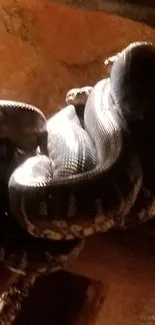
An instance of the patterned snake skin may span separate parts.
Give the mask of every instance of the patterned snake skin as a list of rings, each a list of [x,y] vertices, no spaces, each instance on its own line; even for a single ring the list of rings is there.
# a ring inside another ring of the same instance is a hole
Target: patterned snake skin
[[[33,238],[24,230],[18,225],[13,217],[9,208],[9,203],[8,184],[9,178],[14,169],[23,161],[29,157],[37,153],[36,149],[39,145],[39,153],[47,154],[47,147],[46,143],[47,135],[47,123],[45,118],[41,111],[31,106],[24,103],[5,101],[0,101],[1,113],[1,124],[5,133],[0,135],[0,182],[1,186],[0,197],[0,259],[5,266],[17,274],[15,282],[9,287],[8,291],[3,293],[0,298],[0,325],[11,325],[20,310],[23,299],[28,296],[29,290],[34,283],[38,276],[56,271],[64,267],[66,263],[77,256],[83,246],[84,242],[74,241],[70,243],[62,242],[56,244],[51,241]],[[17,122],[21,122],[17,130]],[[22,114],[21,119],[17,120],[20,114]],[[21,130],[22,135],[21,140],[19,135]],[[31,142],[26,143],[28,138]],[[30,125],[28,121],[30,119]]]
[[[15,170],[10,177],[9,186],[11,209],[19,224],[25,228],[28,233],[37,237],[58,240],[70,240],[76,238],[84,238],[96,232],[104,232],[111,228],[123,228],[152,217],[152,213],[142,216],[143,207],[133,216],[134,207],[139,201],[144,183],[145,193],[150,190],[150,181],[144,181],[146,177],[144,171],[147,167],[144,162],[145,143],[141,140],[144,129],[151,122],[153,101],[151,90],[154,85],[155,72],[153,68],[155,60],[154,46],[146,42],[135,42],[117,55],[110,73],[110,78],[104,79],[97,83],[93,89],[89,87],[81,90],[73,89],[67,95],[67,106],[47,121],[48,137],[48,151],[49,157],[41,155],[29,158]],[[151,135],[151,127],[146,137],[146,144]],[[152,71],[152,78],[148,77],[147,70]],[[153,203],[152,196],[149,205],[149,212]],[[149,107],[145,112],[145,106]],[[129,61],[134,62],[131,66]],[[149,86],[146,85],[150,79]],[[145,123],[143,114],[145,113]]]
[[[109,78],[101,80],[93,87],[86,87],[79,89],[73,89],[68,92],[66,98],[66,107],[47,120],[39,109],[24,103],[5,101],[0,101],[0,178],[3,191],[1,191],[0,260],[13,271],[19,274],[15,291],[10,287],[9,291],[1,297],[0,306],[0,324],[6,324],[11,325],[19,308],[13,307],[13,300],[18,304],[25,288],[29,288],[39,274],[53,272],[63,266],[69,256],[76,255],[82,247],[78,240],[99,232],[104,232],[110,229],[123,229],[146,221],[154,217],[155,195],[155,186],[153,178],[154,170],[154,146],[153,139],[155,130],[154,123],[154,102],[155,58],[155,47],[147,42],[134,42],[118,54],[105,62],[108,66],[110,74]]]
[[[75,110],[73,106],[68,107],[58,113],[47,122],[48,134],[48,144],[49,158],[42,155],[36,156],[28,159],[16,169],[10,177],[9,186],[11,209],[19,224],[23,225],[29,233],[35,236],[51,239],[60,240],[69,240],[77,237],[82,238],[99,231],[105,231],[114,226],[120,224],[133,205],[140,189],[142,180],[142,172],[139,160],[130,143],[130,139],[126,131],[125,123],[115,109],[110,96],[110,79],[99,81],[90,94],[86,103],[84,111],[84,129],[79,125],[80,121],[75,121],[75,116],[72,122],[72,110]],[[105,100],[109,100],[108,104]],[[67,116],[71,116],[71,120]],[[55,173],[53,170],[55,166]]]

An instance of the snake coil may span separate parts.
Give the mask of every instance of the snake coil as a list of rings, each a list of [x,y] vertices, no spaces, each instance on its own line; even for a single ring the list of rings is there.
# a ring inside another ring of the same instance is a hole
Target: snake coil
[[[155,187],[154,176],[155,164],[154,145],[155,129],[154,120],[155,46],[148,42],[134,42],[116,55],[106,60],[110,74],[109,78],[101,80],[93,87],[89,86],[71,89],[66,96],[66,107],[47,120],[43,114],[38,108],[24,103],[0,100],[0,179],[1,185],[0,202],[0,260],[5,265],[18,274],[18,282],[15,288],[10,288],[6,295],[1,296],[1,307],[4,311],[0,317],[0,323],[11,325],[16,316],[17,311],[16,304],[20,305],[21,297],[34,282],[35,276],[60,269],[68,257],[79,252],[81,248],[77,244],[76,238],[84,238],[98,232],[104,232],[111,228],[123,229],[147,221],[155,216]],[[26,277],[21,279],[21,275]]]
[[[67,95],[67,106],[47,121],[48,137],[48,156],[39,155],[29,158],[13,172],[9,181],[9,187],[11,206],[12,211],[19,223],[32,235],[43,238],[59,240],[65,239],[69,240],[77,237],[82,238],[99,231],[103,232],[113,227],[125,227],[132,209],[136,201],[141,194],[143,176],[145,186],[150,186],[143,175],[146,168],[142,154],[145,150],[144,145],[139,136],[139,130],[144,130],[145,126],[153,115],[153,93],[155,70],[155,59],[154,46],[147,42],[134,42],[115,57],[110,74],[110,78],[104,79],[97,83],[93,89],[89,87],[71,90]],[[151,71],[151,78],[147,71]],[[136,219],[141,218],[139,213]]]
[[[147,42],[134,42],[114,57],[109,78],[101,80],[93,87],[76,88],[69,91],[66,96],[66,107],[47,120],[40,110],[23,103],[3,101],[0,102],[1,113],[0,124],[1,128],[0,137],[3,142],[7,137],[13,147],[12,156],[13,164],[10,169],[6,164],[9,201],[11,214],[17,222],[16,226],[33,238],[49,243],[49,239],[60,241],[86,237],[97,232],[104,232],[112,228],[123,228],[149,219],[154,216],[154,185],[149,176],[146,155],[146,146],[141,139],[142,133],[145,129],[145,125],[149,125],[153,113],[153,94],[155,70],[155,59],[154,46]],[[155,128],[152,120],[152,128],[146,132],[147,142]],[[151,69],[151,76],[148,84],[148,68]],[[17,121],[21,127],[16,131]],[[153,150],[148,153],[153,157]],[[10,227],[14,224],[12,218]],[[5,248],[2,255],[4,260]]]

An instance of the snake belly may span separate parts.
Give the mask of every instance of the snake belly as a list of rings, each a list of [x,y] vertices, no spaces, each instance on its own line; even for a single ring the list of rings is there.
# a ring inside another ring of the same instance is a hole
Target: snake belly
[[[16,169],[11,176],[9,182],[10,204],[11,210],[17,221],[22,226],[32,235],[37,237],[58,240],[69,240],[86,237],[96,232],[103,232],[115,226],[121,226],[125,217],[128,213],[136,200],[142,184],[142,170],[140,162],[130,142],[130,137],[126,127],[125,121],[118,114],[110,95],[110,79],[104,79],[97,83],[89,95],[84,110],[84,130],[79,124],[78,117],[75,118],[74,111],[74,107],[71,115],[74,121],[69,121],[67,115],[68,107],[58,113],[52,118],[61,122],[61,114],[66,116],[64,124],[73,126],[72,131],[76,133],[75,140],[79,134],[79,143],[78,156],[84,162],[85,160],[85,166],[72,156],[73,149],[66,155],[67,142],[63,142],[64,138],[64,134],[60,136],[60,129],[64,127],[51,121],[50,122],[51,126],[48,131],[49,136],[48,149],[50,146],[50,132],[52,135],[52,142],[54,137],[54,132],[59,145],[52,150],[49,150],[49,157],[42,155],[38,155],[27,160]],[[87,155],[87,160],[84,159],[84,150]],[[71,142],[73,138],[69,137]],[[84,146],[82,150],[82,143]],[[80,168],[84,166],[83,170]]]

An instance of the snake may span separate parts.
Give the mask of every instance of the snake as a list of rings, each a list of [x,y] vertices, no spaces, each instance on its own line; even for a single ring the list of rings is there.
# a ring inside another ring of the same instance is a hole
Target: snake
[[[67,96],[68,105],[53,116],[47,121],[48,137],[48,157],[44,155],[39,155],[29,158],[13,172],[9,181],[10,202],[12,211],[19,224],[25,228],[27,232],[36,237],[57,240],[72,240],[76,238],[84,238],[97,232],[103,232],[113,228],[124,228],[133,218],[133,223],[143,220],[141,210],[131,219],[131,213],[136,202],[138,202],[143,192],[142,188],[145,188],[145,193],[149,191],[150,182],[146,179],[147,167],[144,162],[145,145],[141,139],[146,126],[153,117],[153,105],[154,67],[155,57],[153,44],[146,42],[134,42],[116,56],[110,72],[109,78],[102,79],[91,90],[88,86],[86,90],[71,90]],[[148,207],[154,202],[151,195],[151,202]],[[81,94],[82,100],[77,99]],[[70,97],[74,97],[72,103]],[[153,71],[149,77],[150,70]],[[149,215],[143,218],[148,219]],[[153,124],[150,129],[154,129]]]
[[[67,259],[69,252],[77,246],[80,240],[98,232],[105,232],[111,229],[124,229],[149,220],[154,217],[155,195],[155,188],[152,175],[154,170],[154,159],[152,138],[154,130],[153,93],[155,70],[155,52],[153,44],[148,42],[134,42],[105,63],[111,65],[109,72],[110,76],[101,80],[94,86],[89,86],[72,89],[66,94],[66,106],[47,120],[40,109],[26,103],[0,100],[0,160],[2,168],[0,176],[3,193],[1,208],[0,247],[0,260],[14,272],[24,275],[35,273],[39,274],[59,269]],[[141,140],[145,131],[145,141]],[[30,277],[30,282],[34,283],[34,278]],[[7,298],[10,302],[10,293]]]
[[[36,271],[39,273],[44,273],[49,270],[61,265],[66,255],[76,247],[80,245],[78,240],[73,243],[68,244],[60,243],[55,247],[55,245],[47,240],[39,240],[31,236],[22,228],[18,224],[13,216],[9,206],[9,199],[8,182],[13,170],[17,168],[23,161],[38,154],[47,154],[47,121],[43,113],[37,107],[21,102],[0,100],[0,182],[1,186],[0,197],[0,215],[0,260],[12,270],[24,275]]]
[[[154,129],[153,111],[154,99],[155,54],[153,44],[148,42],[134,42],[128,46],[114,58],[109,78],[99,81],[93,88],[87,87],[80,90],[72,89],[67,95],[67,101],[69,105],[54,115],[47,121],[48,137],[48,157],[44,155],[35,156],[28,159],[13,172],[9,181],[11,208],[19,224],[25,228],[27,232],[36,237],[58,240],[72,240],[76,238],[84,238],[97,232],[103,232],[113,228],[123,228],[131,222],[131,213],[135,204],[138,204],[142,192],[149,193],[149,187],[153,186],[144,174],[147,174],[148,166],[145,157],[148,152],[152,153],[151,142],[147,145],[148,139],[152,139],[152,133]],[[140,209],[134,218],[133,223],[141,221],[152,217],[152,211],[144,217]],[[153,206],[154,202],[152,196],[148,207]],[[143,133],[147,133],[145,141],[141,141]],[[149,160],[153,161],[153,154]]]
[[[148,42],[134,42],[128,46],[114,58],[109,78],[102,79],[93,88],[89,87],[70,90],[66,97],[67,105],[47,121],[48,137],[48,157],[44,155],[37,155],[28,159],[13,171],[9,181],[9,188],[11,209],[17,221],[30,234],[39,238],[57,240],[72,240],[76,238],[84,238],[97,232],[104,232],[112,228],[124,228],[131,223],[141,222],[153,217],[153,211],[154,199],[145,193],[153,193],[153,185],[146,175],[150,166],[146,161],[153,161],[153,149],[150,142],[154,128],[153,112],[154,98],[155,55],[153,43]],[[143,214],[140,208],[132,218],[131,214],[143,195],[150,198],[148,205],[150,213]],[[144,142],[142,138],[143,132],[147,133]],[[152,155],[149,160],[146,156],[148,152]]]
[[[23,299],[28,296],[30,288],[32,287],[39,276],[55,272],[63,268],[66,263],[77,256],[83,246],[83,242],[76,241],[68,243],[61,242],[56,245],[51,242],[34,238],[18,225],[13,217],[9,208],[9,202],[8,183],[10,176],[15,168],[19,165],[26,159],[38,153],[47,154],[47,122],[45,117],[39,109],[26,103],[12,101],[0,100],[0,182],[1,186],[0,197],[0,259],[4,266],[16,274],[16,279],[6,292],[0,296],[0,324],[11,325],[20,310]]]
[[[144,97],[140,104],[137,104],[133,88],[128,92],[135,79],[134,67],[129,67],[129,61],[135,59],[138,55],[138,63],[141,54],[148,53],[148,61],[145,56],[146,68],[150,63],[150,53],[153,53],[152,61],[154,59],[154,46],[148,42],[134,42],[115,56],[109,77],[100,81],[93,87],[89,86],[81,88],[75,88],[69,91],[66,96],[66,106],[47,120],[40,110],[27,104],[7,101],[0,102],[1,111],[1,122],[2,128],[5,132],[1,132],[1,140],[7,139],[13,147],[7,151],[17,157],[7,179],[9,208],[11,212],[11,216],[4,211],[2,221],[2,237],[6,244],[1,246],[0,260],[5,261],[9,266],[14,268],[19,265],[18,259],[10,258],[11,254],[6,250],[7,243],[14,242],[15,238],[23,238],[23,243],[27,241],[24,236],[34,243],[29,246],[33,257],[29,259],[35,260],[36,252],[30,248],[44,245],[48,247],[49,243],[85,238],[97,232],[104,232],[112,228],[125,228],[131,224],[142,222],[154,216],[154,188],[152,179],[147,171],[153,158],[149,159],[149,165],[146,164],[146,147],[141,139],[146,124],[152,120],[152,105],[150,102],[150,112],[146,109],[145,116],[145,122],[140,114],[142,110],[137,112],[134,107],[133,112],[133,117],[129,119],[130,106],[144,107]],[[133,71],[133,75],[127,85],[127,74]],[[13,250],[20,245],[8,245]],[[20,122],[20,129],[16,132],[17,122]],[[151,137],[147,129],[146,138]],[[138,133],[141,127],[141,133],[138,141]],[[147,82],[138,89],[145,87],[148,81],[147,75]],[[135,84],[141,85],[140,78]],[[151,78],[149,89],[154,82]],[[18,136],[22,131],[22,139]],[[147,99],[150,94],[145,92]],[[8,228],[9,236],[5,234]],[[37,260],[35,266],[40,264]],[[23,255],[18,252],[17,256]],[[37,152],[38,147],[42,148]],[[47,261],[44,255],[43,260]]]

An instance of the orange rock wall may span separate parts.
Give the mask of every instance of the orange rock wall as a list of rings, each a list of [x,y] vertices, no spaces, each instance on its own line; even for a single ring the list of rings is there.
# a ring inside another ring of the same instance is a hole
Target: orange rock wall
[[[97,12],[90,12],[82,10],[76,10],[63,5],[58,5],[51,2],[38,0],[1,0],[0,7],[0,98],[4,98],[22,100],[37,105],[48,115],[64,106],[64,99],[66,91],[70,88],[89,84],[93,85],[106,74],[103,62],[107,56],[112,55],[130,42],[136,40],[150,40],[155,41],[155,35],[154,31],[147,27],[131,21]]]

